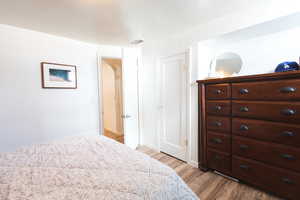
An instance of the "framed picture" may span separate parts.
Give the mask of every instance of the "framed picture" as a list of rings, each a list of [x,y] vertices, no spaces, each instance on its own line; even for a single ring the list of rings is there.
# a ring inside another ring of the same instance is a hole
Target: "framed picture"
[[[62,89],[76,89],[77,87],[77,73],[76,66],[72,65],[59,64],[53,63],[42,62],[41,64],[42,80],[42,86],[43,88]]]

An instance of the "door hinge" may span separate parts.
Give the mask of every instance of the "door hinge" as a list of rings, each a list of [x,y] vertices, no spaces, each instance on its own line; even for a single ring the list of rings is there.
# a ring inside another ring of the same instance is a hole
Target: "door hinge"
[[[188,147],[188,140],[186,138],[184,143],[186,147],[187,145]]]

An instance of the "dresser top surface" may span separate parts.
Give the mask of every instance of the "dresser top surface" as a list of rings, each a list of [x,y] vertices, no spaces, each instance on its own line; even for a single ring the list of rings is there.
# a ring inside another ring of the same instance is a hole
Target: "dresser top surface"
[[[259,74],[255,75],[239,76],[234,77],[218,78],[209,79],[201,80],[197,80],[198,84],[214,84],[223,83],[242,82],[252,81],[269,80],[285,79],[294,78],[300,78],[300,70],[298,71],[285,72],[275,73]]]

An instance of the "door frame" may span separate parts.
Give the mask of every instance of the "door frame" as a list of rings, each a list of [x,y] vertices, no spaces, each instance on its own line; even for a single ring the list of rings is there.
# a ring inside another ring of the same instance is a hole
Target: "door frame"
[[[120,59],[122,62],[122,109],[123,115],[125,112],[125,102],[124,98],[125,94],[124,85],[125,87],[124,78],[123,58],[124,56],[124,50],[122,47],[122,51],[121,56],[104,56],[99,52],[98,51],[97,58],[97,81],[98,95],[98,99],[99,127],[99,131],[100,131],[99,135],[103,135],[104,131],[104,127],[103,108],[104,108],[103,103],[103,88],[102,90],[103,85],[103,81],[102,77],[103,73],[102,63],[102,59]],[[137,81],[138,93],[138,122],[138,140],[139,146],[141,143],[141,112],[140,108],[141,100],[139,94],[140,96],[140,84],[139,80],[140,76],[140,72],[139,68],[141,64],[141,58],[138,58],[138,63],[137,70],[138,68],[137,77],[138,83]],[[125,127],[125,123],[123,118],[123,128],[124,140],[124,144],[126,144]]]
[[[157,137],[158,151],[161,151],[161,137],[163,132],[162,117],[162,111],[163,107],[162,103],[162,77],[163,75],[161,66],[162,64],[161,60],[170,58],[174,56],[179,55],[185,54],[186,60],[186,64],[184,72],[185,72],[186,81],[185,85],[186,93],[186,103],[187,103],[185,107],[186,111],[186,118],[185,116],[186,124],[186,138],[187,142],[186,151],[186,162],[190,164],[191,158],[191,134],[190,113],[191,115],[190,108],[191,105],[190,100],[190,84],[189,84],[191,80],[190,72],[191,68],[191,52],[190,48],[185,50],[171,54],[167,56],[159,57],[156,62],[156,74],[159,74],[159,78],[156,79],[156,96],[157,114],[156,112],[157,120],[157,128],[156,133]]]
[[[102,77],[103,73],[102,60],[105,59],[120,59],[122,62],[122,66],[123,64],[123,58],[118,56],[105,56],[97,55],[98,59],[97,64],[98,62],[97,69],[97,73],[98,79],[97,83],[98,87],[98,100],[99,106],[98,110],[99,114],[99,121],[100,135],[103,135],[104,133],[104,119],[103,114],[104,114],[103,95],[103,79]],[[122,110],[124,114],[124,106],[122,103]],[[122,88],[122,96],[124,95],[124,91]],[[123,73],[123,65],[122,67],[122,71]],[[123,133],[125,137],[125,132],[123,132]],[[123,74],[122,73],[122,78],[123,78]],[[123,99],[122,97],[122,101],[123,103]],[[123,85],[123,83],[121,84]],[[121,87],[123,88],[123,86]]]

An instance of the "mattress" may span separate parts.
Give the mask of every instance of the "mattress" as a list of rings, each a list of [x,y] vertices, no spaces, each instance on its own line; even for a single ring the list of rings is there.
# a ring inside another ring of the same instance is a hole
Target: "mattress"
[[[29,147],[20,148],[15,153],[0,153],[0,200],[103,200],[141,200],[193,200],[198,198],[175,172],[170,168],[142,153],[133,150],[108,138],[102,136],[100,137],[85,137],[69,138],[62,141],[45,144],[34,145]]]

